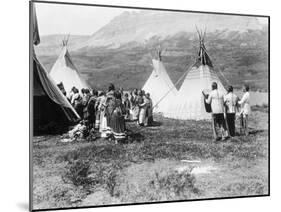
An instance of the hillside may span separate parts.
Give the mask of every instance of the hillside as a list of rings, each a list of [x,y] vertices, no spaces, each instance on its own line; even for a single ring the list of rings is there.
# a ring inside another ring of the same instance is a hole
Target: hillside
[[[195,13],[160,11],[147,10],[143,10],[139,12],[124,12],[114,18],[108,23],[92,34],[88,36],[72,35],[70,37],[69,50],[78,50],[82,48],[104,47],[109,48],[117,48],[128,43],[132,43],[145,44],[147,41],[156,36],[162,39],[173,36],[182,32],[194,34],[196,27],[203,30],[205,29],[209,32],[214,32],[218,31],[223,32],[225,36],[232,31],[237,32],[246,32],[249,30],[261,30],[264,26],[256,17],[209,14]],[[42,36],[41,43],[36,49],[38,55],[45,55],[58,54],[60,42],[64,38],[68,35],[48,35],[46,36]]]
[[[155,36],[150,39],[144,44],[128,43],[117,48],[111,49],[102,47],[88,48],[81,49],[77,51],[71,51],[71,55],[75,64],[85,78],[93,87],[104,88],[109,82],[113,82],[120,86],[125,88],[142,87],[149,76],[151,72],[151,60],[154,56],[155,50],[161,43],[162,48],[166,49],[163,56],[163,61],[170,76],[174,83],[186,70],[187,66],[195,61],[198,47],[198,37],[193,33],[180,32],[173,36],[167,37],[163,39]],[[245,32],[231,31],[217,31],[207,33],[206,43],[206,47],[213,61],[216,71],[220,70],[225,76],[235,87],[239,87],[244,83],[250,84],[252,88],[267,90],[268,68],[268,60],[267,29],[261,30],[249,30]],[[38,56],[49,71],[56,60],[57,55]]]
[[[194,32],[196,26],[199,28],[203,29],[207,28],[208,32],[213,32],[217,30],[221,31],[224,30],[229,30],[243,32],[250,30],[254,30],[261,29],[262,27],[257,18],[253,17],[234,16],[224,15],[215,15],[195,13],[160,11],[154,11],[144,10],[140,12],[125,12],[115,18],[110,22],[92,35],[90,39],[84,43],[80,43],[80,48],[85,47],[106,46],[115,48],[129,42],[134,42],[143,43],[155,36],[158,36],[165,39],[168,36],[172,36],[182,31],[185,32]]]
[[[104,88],[109,82],[113,82],[119,86],[126,88],[141,88],[151,73],[151,60],[154,55],[155,51],[160,45],[164,50],[163,61],[170,76],[175,83],[186,70],[187,66],[194,63],[198,48],[198,39],[196,31],[196,26],[200,29],[206,29],[207,33],[205,41],[207,49],[215,67],[216,71],[220,70],[225,76],[235,87],[239,87],[244,83],[250,84],[252,88],[257,89],[267,90],[268,68],[268,36],[267,27],[261,24],[256,17],[202,14],[196,13],[178,13],[163,11],[151,11],[148,10],[139,12],[125,12],[116,17],[100,29],[91,35],[87,36],[71,35],[69,39],[69,49],[75,64],[90,85],[99,88]],[[36,53],[49,71],[56,60],[61,48],[61,40],[68,35],[50,35],[48,36],[42,36],[40,45],[36,49]],[[222,81],[226,84],[225,80]]]
[[[69,35],[69,40],[68,45],[69,49],[73,49],[74,48],[79,44],[84,42],[90,38],[90,36],[84,35],[77,35],[59,34],[56,34],[52,35],[48,35],[40,36],[40,45],[34,47],[37,55],[45,55],[43,56],[50,55],[57,55],[60,53],[62,44],[62,40],[66,39]]]

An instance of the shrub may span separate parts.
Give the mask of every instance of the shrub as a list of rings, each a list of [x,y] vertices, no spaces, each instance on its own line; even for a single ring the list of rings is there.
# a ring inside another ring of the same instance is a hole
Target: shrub
[[[69,160],[66,170],[67,170],[63,176],[63,180],[66,182],[69,182],[78,187],[82,186],[84,188],[90,193],[98,186],[104,187],[108,191],[111,196],[114,196],[115,189],[117,182],[117,170],[120,169],[120,166],[116,164],[110,164],[104,165],[106,164],[92,162],[91,165],[88,160],[82,159],[77,159],[73,161]]]
[[[166,167],[163,162],[163,166],[155,164],[148,163],[145,165],[136,165],[133,167],[131,167],[126,171],[121,179],[121,183],[116,186],[115,190],[115,194],[119,194],[119,198],[124,202],[137,202],[160,201],[179,200],[191,198],[196,197],[199,192],[195,185],[195,177],[191,174],[189,170],[182,172],[175,171],[174,167],[168,167],[173,164],[166,163]]]
[[[106,170],[105,169],[104,179],[106,187],[106,189],[112,197],[113,196],[115,195],[115,190],[117,183],[117,171],[115,167],[111,168],[110,168]]]
[[[180,199],[183,198],[189,198],[192,192],[193,193],[197,193],[199,192],[197,188],[195,186],[195,177],[189,172],[182,172],[180,173],[175,171],[167,175],[162,175],[157,172],[155,174],[155,178],[151,180],[149,184],[151,185],[151,187],[157,191],[161,192],[163,191],[167,194]]]
[[[89,178],[90,171],[89,173],[90,165],[89,161],[79,159],[81,160],[75,160],[71,162],[67,165],[65,175],[64,173],[63,179],[64,181],[68,181],[72,182],[75,186],[81,186],[86,187],[91,185],[94,183],[96,183],[94,179],[90,177]]]

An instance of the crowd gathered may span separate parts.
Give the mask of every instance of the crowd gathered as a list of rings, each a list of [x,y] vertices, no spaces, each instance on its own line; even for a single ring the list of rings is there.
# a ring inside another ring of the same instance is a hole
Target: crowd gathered
[[[88,131],[94,131],[99,133],[101,137],[106,138],[113,139],[117,142],[126,139],[127,135],[126,125],[126,121],[135,122],[140,126],[143,127],[152,125],[153,121],[153,108],[152,101],[149,94],[142,90],[135,89],[130,92],[124,92],[122,88],[116,89],[114,85],[110,84],[108,87],[107,91],[103,91],[91,90],[87,88],[83,88],[80,92],[76,87],[72,87],[70,94],[67,96],[69,101],[72,105],[82,120],[81,123],[85,126]]]
[[[87,131],[93,131],[100,134],[100,137],[113,139],[117,142],[126,139],[127,135],[126,122],[135,122],[142,127],[153,125],[153,104],[149,93],[139,89],[134,89],[128,92],[124,92],[122,88],[116,89],[112,82],[108,87],[107,91],[99,91],[92,89],[84,88],[80,91],[74,86],[67,97],[69,101],[81,118],[81,122]],[[213,90],[207,94],[203,90],[202,92],[205,98],[206,111],[212,113],[212,126],[214,141],[225,140],[236,135],[235,124],[236,120],[240,120],[240,134],[249,135],[248,124],[248,119],[250,112],[250,99],[249,86],[244,84],[243,89],[244,95],[240,100],[234,92],[232,86],[228,86],[226,95],[219,91],[217,82],[213,82],[211,86]],[[66,92],[62,90],[66,96]]]
[[[212,83],[212,90],[209,94],[205,94],[203,90],[202,92],[205,98],[205,102],[210,105],[212,116],[212,124],[214,140],[216,141],[221,140],[225,140],[230,137],[234,137],[236,135],[235,124],[236,120],[240,120],[240,134],[249,135],[248,123],[249,115],[251,110],[250,105],[250,100],[249,85],[244,85],[242,89],[244,93],[242,98],[240,100],[233,90],[233,86],[228,86],[227,90],[227,94],[225,95],[218,90],[218,84],[215,82]]]

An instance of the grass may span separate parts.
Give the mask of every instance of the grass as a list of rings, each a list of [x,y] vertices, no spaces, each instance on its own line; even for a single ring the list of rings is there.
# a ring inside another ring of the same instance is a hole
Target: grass
[[[34,138],[33,158],[34,172],[34,183],[33,188],[35,208],[50,208],[123,203],[157,201],[204,198],[247,195],[268,194],[268,162],[268,133],[267,129],[268,115],[264,107],[253,110],[250,120],[251,133],[248,137],[240,136],[235,139],[216,143],[212,142],[211,123],[204,121],[183,121],[168,119],[159,116],[155,117],[161,124],[155,127],[141,128],[132,123],[127,123],[130,134],[128,143],[116,145],[103,139],[98,139],[94,141],[85,140],[69,143],[60,143],[60,136],[44,136]],[[187,163],[182,160],[199,160],[201,163]],[[205,170],[209,167],[210,171],[203,173],[194,170]]]

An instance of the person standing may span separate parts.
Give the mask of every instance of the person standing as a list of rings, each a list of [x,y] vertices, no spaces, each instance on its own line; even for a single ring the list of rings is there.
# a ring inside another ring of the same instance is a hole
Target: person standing
[[[95,127],[96,115],[96,104],[98,92],[96,90],[92,90],[92,94],[88,101],[87,108],[88,116],[88,120],[89,126],[90,128],[94,128]]]
[[[146,122],[147,124],[147,109],[149,105],[149,100],[143,92],[142,91],[143,96],[142,99],[142,103],[139,104],[140,111],[139,116],[139,124],[140,126],[144,126],[145,124]]]
[[[130,120],[130,114],[131,104],[129,100],[129,96],[128,93],[125,93],[124,96],[123,104],[125,108],[125,120]]]
[[[121,98],[122,98],[124,94],[124,90],[121,86],[119,90],[119,91],[121,94]]]
[[[98,107],[99,113],[99,132],[101,133],[101,137],[104,138],[108,137],[107,136],[107,121],[105,112],[106,108],[106,97],[104,92],[103,92],[99,95],[101,95],[99,98],[99,103]]]
[[[142,90],[138,90],[138,93],[136,99],[136,107],[138,108],[137,112],[138,110],[137,117],[137,123],[141,126],[145,125],[143,124],[145,123],[141,120],[145,117],[144,109],[145,110],[144,106],[146,105],[142,103],[144,103],[143,94]]]
[[[229,86],[227,90],[228,93],[224,96],[224,102],[226,115],[226,119],[229,132],[229,135],[232,137],[236,136],[235,135],[235,121],[237,109],[238,102],[238,98],[233,92],[233,87],[231,86]]]
[[[90,130],[89,119],[88,106],[88,102],[91,96],[89,89],[84,89],[84,94],[82,98],[83,114],[83,118],[84,122],[88,129],[89,130]]]
[[[66,95],[67,97],[67,94],[65,90],[64,86],[62,82],[58,83],[60,84],[57,84],[58,87],[65,97]]]
[[[79,115],[82,120],[83,118],[83,110],[82,97],[79,93],[79,90],[76,88],[74,88],[74,93],[72,97],[71,103],[76,111]]]
[[[218,87],[216,82],[213,82],[212,85],[212,90],[210,93],[208,97],[203,93],[204,94],[206,103],[210,104],[211,105],[212,113],[212,118],[213,132],[214,140],[217,141],[221,139],[224,140],[228,137],[227,132],[226,123],[224,117],[224,101],[223,94],[218,91]],[[221,137],[219,137],[217,129],[217,127],[220,129],[221,133]]]
[[[149,126],[153,125],[153,103],[151,97],[150,99],[150,95],[148,92],[146,95],[146,99],[148,100],[147,115],[147,126]]]
[[[137,121],[138,119],[139,108],[137,104],[137,96],[138,94],[137,89],[134,89],[131,96],[130,101],[131,101],[132,121]]]
[[[244,93],[243,97],[242,98],[238,103],[241,107],[241,111],[240,115],[241,121],[241,131],[244,131],[245,135],[247,135],[249,134],[248,125],[248,117],[251,111],[250,102],[250,98],[249,87],[248,85],[244,85],[242,89]]]
[[[115,87],[111,82],[108,88],[108,91],[106,95],[106,103],[105,114],[107,122],[107,134],[110,135],[112,130],[112,113],[114,109],[115,105],[115,93],[118,91],[115,91]]]
[[[116,92],[115,94],[115,98],[111,100],[111,106],[112,107],[108,106],[108,112],[110,117],[110,125],[115,142],[117,143],[120,141],[124,140],[126,137],[126,131],[125,133],[126,128],[125,123],[125,119],[124,117],[126,112],[125,109],[124,105],[122,103],[122,96],[120,92]]]
[[[74,85],[71,89],[71,90],[67,96],[68,101],[72,104],[72,100],[75,93],[75,89],[76,89]]]
[[[103,102],[105,98],[105,92],[103,91],[98,91],[98,96],[96,100],[95,107],[95,112],[96,110],[95,114],[96,118],[95,125],[95,129],[99,129],[100,128],[101,112],[101,102]]]

